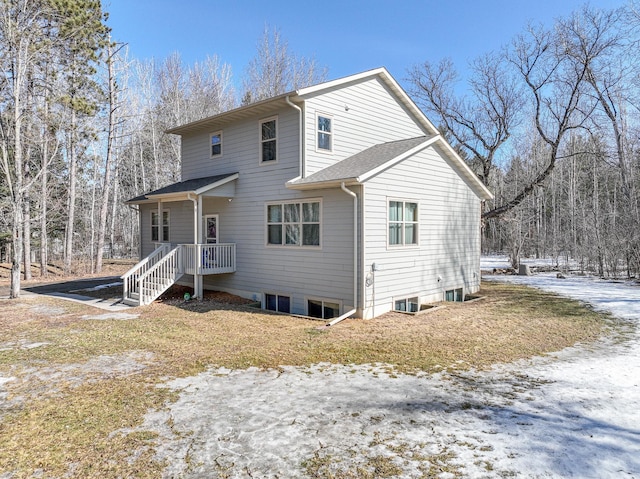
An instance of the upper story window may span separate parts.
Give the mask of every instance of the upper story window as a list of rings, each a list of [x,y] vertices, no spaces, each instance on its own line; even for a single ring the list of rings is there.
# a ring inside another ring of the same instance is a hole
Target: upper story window
[[[222,156],[222,141],[223,139],[221,130],[210,135],[210,148],[211,146],[210,154],[211,158]]]
[[[277,119],[275,117],[260,121],[260,162],[263,163],[277,161]]]
[[[318,114],[317,117],[317,151],[331,152],[332,150],[333,139],[332,136],[332,118],[326,115]]]
[[[415,202],[396,200],[389,201],[388,218],[388,244],[391,246],[397,246],[418,245],[418,203]]]
[[[303,201],[301,202],[292,202],[276,203],[267,205],[267,244],[272,245],[295,246],[320,246],[320,201]]]
[[[169,242],[169,220],[170,216],[168,210],[162,210],[162,225],[160,224],[158,212],[158,210],[151,211],[151,242]]]

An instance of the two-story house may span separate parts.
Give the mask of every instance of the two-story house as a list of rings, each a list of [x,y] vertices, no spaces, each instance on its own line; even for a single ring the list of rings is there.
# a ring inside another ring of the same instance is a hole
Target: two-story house
[[[182,181],[128,201],[139,206],[142,262],[125,276],[125,300],[146,305],[176,281],[193,283],[195,296],[201,297],[203,288],[224,291],[259,301],[266,309],[327,319],[351,316],[370,318],[391,310],[416,311],[424,303],[443,300],[458,300],[480,288],[481,202],[493,196],[386,70],[381,68],[291,92],[168,130],[182,137]]]

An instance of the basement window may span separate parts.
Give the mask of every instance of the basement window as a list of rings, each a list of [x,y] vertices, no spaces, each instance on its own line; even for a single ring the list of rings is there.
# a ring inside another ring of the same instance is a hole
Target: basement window
[[[329,301],[322,300],[316,299],[307,299],[307,315],[311,317],[322,319],[329,319],[334,318],[339,316],[340,312],[340,304]]]
[[[419,297],[410,297],[406,298],[398,299],[394,301],[394,311],[409,312],[413,313],[418,312],[420,308],[419,301]]]
[[[445,301],[454,302],[463,302],[464,300],[463,290],[462,288],[458,288],[458,289],[447,290],[445,293]]]
[[[265,299],[264,304],[265,309],[285,313],[290,313],[290,306],[291,300],[290,296],[282,295],[277,294],[265,293]]]

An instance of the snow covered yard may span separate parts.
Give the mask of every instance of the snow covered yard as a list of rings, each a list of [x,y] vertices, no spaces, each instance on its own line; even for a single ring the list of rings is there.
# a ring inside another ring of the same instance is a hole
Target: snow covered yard
[[[141,429],[158,431],[158,455],[169,464],[164,477],[299,477],[305,474],[316,477],[511,477],[640,478],[640,337],[636,327],[640,317],[640,286],[602,281],[584,277],[557,279],[553,273],[527,277],[501,276],[491,280],[514,281],[574,297],[629,321],[633,326],[624,338],[604,340],[593,345],[572,347],[548,356],[495,367],[487,372],[466,372],[416,376],[392,374],[382,366],[355,366],[317,365],[310,368],[287,367],[277,371],[215,369],[193,377],[175,380],[163,386],[180,391],[180,399],[165,409],[148,413]]]

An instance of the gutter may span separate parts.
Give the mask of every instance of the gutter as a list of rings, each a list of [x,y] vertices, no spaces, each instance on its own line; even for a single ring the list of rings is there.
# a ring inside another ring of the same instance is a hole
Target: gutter
[[[358,233],[357,222],[358,202],[357,195],[346,187],[344,181],[341,184],[341,189],[348,195],[352,196],[353,200],[354,225],[353,232],[354,237],[353,238],[353,305],[354,309],[334,319],[330,322],[326,324],[326,328],[332,326],[356,313],[357,309],[357,303],[358,293],[357,289],[358,279],[357,273],[358,251],[358,244],[357,231]]]
[[[299,178],[305,178],[304,166],[305,168],[304,159],[304,152],[303,143],[304,139],[303,126],[303,113],[302,109],[291,101],[288,94],[285,98],[286,103],[295,109],[299,112],[299,174]]]

